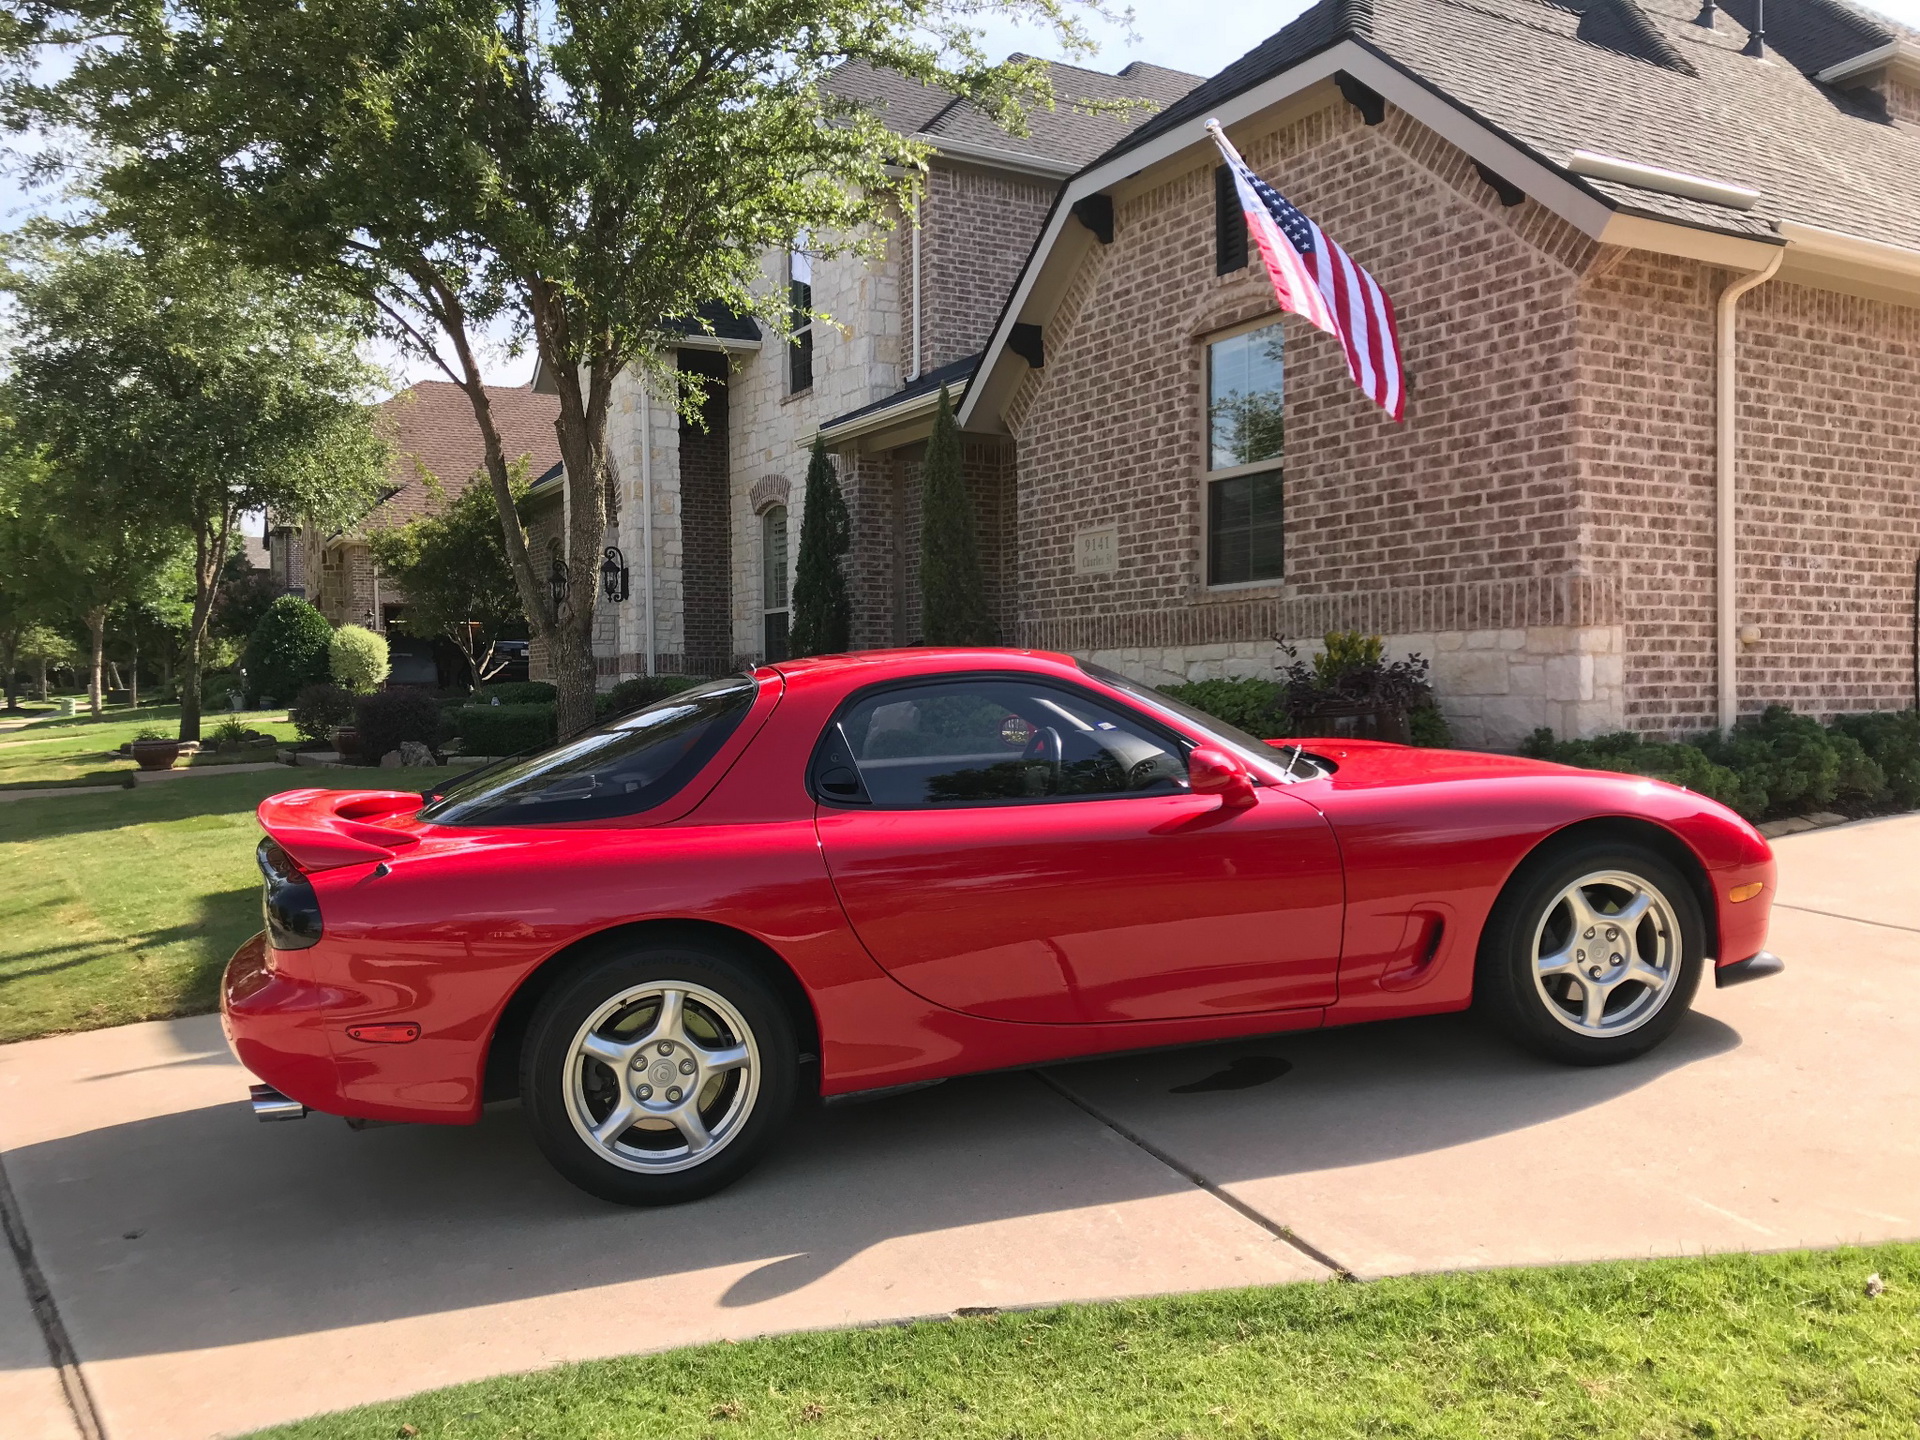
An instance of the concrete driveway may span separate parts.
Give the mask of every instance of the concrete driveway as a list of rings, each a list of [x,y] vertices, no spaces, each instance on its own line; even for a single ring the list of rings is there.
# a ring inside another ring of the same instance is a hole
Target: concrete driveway
[[[1784,977],[1699,998],[1699,1010],[1655,1056],[1602,1072],[1560,1069],[1515,1053],[1461,1016],[1308,1034],[973,1080],[812,1116],[773,1161],[722,1197],[673,1211],[627,1212],[585,1198],[549,1172],[509,1106],[469,1130],[397,1127],[355,1133],[327,1118],[264,1128],[241,1105],[245,1082],[208,1017],[0,1047],[0,1144],[12,1199],[2,1196],[19,1271],[0,1266],[0,1411],[10,1440],[204,1437],[489,1374],[724,1337],[1073,1299],[1447,1268],[1920,1237],[1920,1012],[1905,1001],[1920,977],[1920,816],[1785,838],[1772,946],[1789,959]],[[73,1363],[49,1365],[48,1334]]]

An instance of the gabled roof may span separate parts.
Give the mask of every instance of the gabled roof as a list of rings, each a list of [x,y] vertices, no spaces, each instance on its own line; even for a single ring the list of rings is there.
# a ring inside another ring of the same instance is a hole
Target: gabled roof
[[[912,401],[931,399],[941,389],[964,390],[983,357],[977,353],[926,372],[885,397],[824,422],[819,427],[819,433],[830,443],[862,427],[864,422],[887,419],[886,412],[898,410],[903,414],[913,408]]]
[[[485,465],[484,442],[466,393],[450,381],[420,381],[380,405],[380,425],[391,448],[388,492],[360,526],[360,531],[402,525],[437,511],[432,494],[420,472],[423,468],[437,479],[450,496],[463,490]],[[510,387],[488,386],[487,391],[494,420],[510,462],[526,456],[531,479],[559,462],[559,448],[554,426],[558,413],[558,397],[535,393],[530,386]]]
[[[859,62],[850,62],[836,70],[826,84],[836,95],[875,106],[892,130],[946,148],[958,158],[1023,162],[1032,167],[1068,173],[1099,156],[1133,127],[1202,82],[1198,76],[1137,61],[1114,75],[1054,62],[1046,66],[1055,95],[1054,109],[1035,109],[1027,116],[1028,133],[1016,136],[994,124],[973,105],[947,91]],[[1123,111],[1091,112],[1073,102],[1090,100],[1137,100],[1151,103]]]
[[[1071,204],[1179,156],[1206,153],[1205,119],[1217,114],[1231,129],[1312,88],[1337,79],[1371,88],[1595,239],[1756,267],[1782,243],[1805,272],[1867,274],[1875,287],[1920,294],[1920,125],[1893,117],[1872,84],[1883,67],[1901,76],[1920,74],[1920,35],[1836,0],[1776,0],[1766,9],[1768,54],[1745,55],[1757,0],[1723,0],[1711,26],[1698,24],[1702,0],[1323,0],[1299,18],[1125,136],[1067,183],[990,343],[961,415],[970,428],[990,427],[1020,364],[1005,349],[1013,323],[1045,323],[1058,292],[1052,269],[1072,266],[1087,240],[1066,219]],[[1738,202],[1702,198],[1745,193]]]

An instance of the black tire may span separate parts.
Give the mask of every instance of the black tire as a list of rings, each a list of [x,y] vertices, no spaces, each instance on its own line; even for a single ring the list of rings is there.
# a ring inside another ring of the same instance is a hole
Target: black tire
[[[669,1205],[702,1198],[737,1180],[762,1158],[779,1136],[795,1100],[798,1058],[794,1027],[783,1003],[751,963],[719,945],[681,942],[636,947],[587,963],[543,998],[530,1023],[521,1055],[521,1097],[536,1140],[551,1163],[571,1182],[599,1198],[625,1205]],[[612,1068],[598,1060],[579,1058],[575,1047],[591,1021],[594,1036],[636,1052],[623,1089]],[[622,1096],[637,1115],[603,1146],[582,1129],[597,1120],[604,1125]],[[687,1115],[689,1106],[702,1126],[712,1123],[710,1154],[699,1159],[687,1132],[665,1114]],[[724,1073],[705,1074],[705,1059],[734,1048],[751,1050],[758,1061]],[[671,1035],[660,1028],[661,1002],[672,989],[681,993],[686,1028]],[[680,1065],[695,1066],[690,1095],[666,1088]],[[660,1110],[668,1096],[685,1103]],[[660,1080],[657,1093],[645,1082]]]
[[[1550,850],[1528,861],[1511,879],[1489,916],[1478,951],[1474,1007],[1514,1041],[1548,1058],[1572,1065],[1611,1065],[1646,1053],[1668,1037],[1689,1010],[1705,966],[1705,930],[1695,889],[1672,864],[1651,850],[1615,840]],[[1622,904],[1631,891],[1605,883],[1583,887],[1580,894],[1597,912],[1598,925],[1574,931],[1567,893],[1591,876],[1633,877],[1665,903],[1631,929],[1632,946],[1605,937],[1619,934],[1602,906]],[[1588,1021],[1585,983],[1573,970],[1535,980],[1536,940],[1540,952],[1586,957],[1601,980],[1603,1011],[1597,1026]],[[1669,976],[1661,989],[1631,978],[1631,961],[1645,950],[1666,956]],[[1594,950],[1580,943],[1596,929]],[[1612,1024],[1614,1033],[1593,1033]],[[1615,966],[1616,954],[1630,963]]]

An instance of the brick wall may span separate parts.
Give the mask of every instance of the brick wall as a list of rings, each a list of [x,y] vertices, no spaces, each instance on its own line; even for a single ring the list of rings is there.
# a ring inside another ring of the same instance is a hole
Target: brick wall
[[[932,369],[981,351],[1043,224],[1058,187],[1051,181],[935,165],[928,174],[920,213],[922,333],[921,369]]]
[[[732,669],[734,653],[731,602],[731,537],[729,467],[728,389],[724,356],[712,364],[689,353],[685,366],[700,365],[706,377],[706,397],[700,425],[681,418],[679,458],[686,666],[692,674],[722,674]]]
[[[1047,330],[1048,366],[1017,401],[1020,642],[1083,650],[1160,643],[1246,643],[1336,616],[1458,610],[1471,629],[1611,623],[1609,596],[1579,588],[1579,537],[1569,511],[1577,444],[1570,399],[1579,272],[1595,258],[1595,247],[1531,201],[1505,210],[1462,155],[1397,112],[1370,129],[1342,105],[1245,144],[1248,159],[1367,263],[1395,300],[1411,382],[1406,426],[1397,427],[1351,386],[1337,344],[1290,316],[1286,320],[1288,574],[1284,584],[1211,592],[1203,584],[1204,339],[1220,329],[1273,312],[1272,290],[1258,263],[1229,277],[1214,275],[1212,165],[1204,163],[1119,204],[1114,245],[1094,250]],[[1076,576],[1072,569],[1074,531],[1109,524],[1119,531],[1120,566],[1114,575]],[[1382,629],[1425,631],[1422,621]]]

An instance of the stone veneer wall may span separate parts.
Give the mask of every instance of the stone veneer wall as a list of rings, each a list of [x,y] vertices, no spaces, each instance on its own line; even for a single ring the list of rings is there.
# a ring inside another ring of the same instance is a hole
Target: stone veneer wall
[[[1572,504],[1578,438],[1571,405],[1579,281],[1598,249],[1531,200],[1507,210],[1462,154],[1394,109],[1374,128],[1342,103],[1243,146],[1256,170],[1286,176],[1288,196],[1349,243],[1394,297],[1410,378],[1407,424],[1396,426],[1353,388],[1335,342],[1286,318],[1288,576],[1283,583],[1213,590],[1203,584],[1204,340],[1221,329],[1274,313],[1270,284],[1258,263],[1227,277],[1214,275],[1212,165],[1207,162],[1117,204],[1115,243],[1092,251],[1047,330],[1047,369],[1033,374],[1012,408],[1021,461],[1018,491],[1019,643],[1117,659],[1144,679],[1232,661],[1271,664],[1274,636],[1315,637],[1331,628],[1364,628],[1431,655],[1452,716],[1472,743],[1510,744],[1538,725],[1615,728],[1621,710],[1614,665],[1585,658],[1619,654],[1620,589],[1585,573]],[[1073,574],[1074,532],[1111,524],[1119,534],[1119,569],[1111,575]]]

